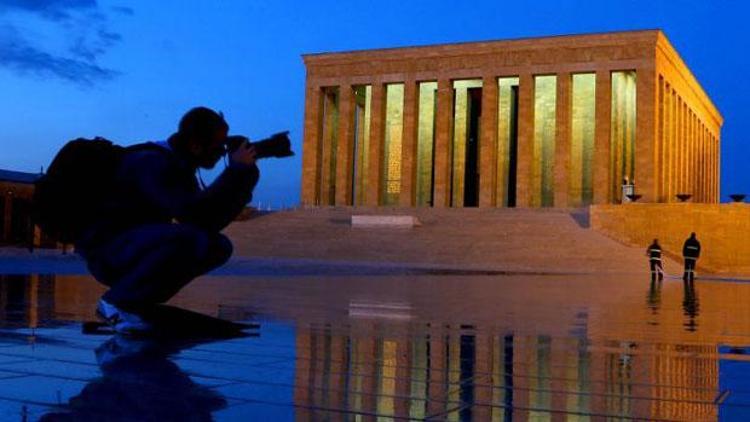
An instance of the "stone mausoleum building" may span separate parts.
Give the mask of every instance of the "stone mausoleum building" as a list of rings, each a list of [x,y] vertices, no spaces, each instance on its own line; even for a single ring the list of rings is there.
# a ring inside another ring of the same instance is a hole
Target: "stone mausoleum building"
[[[714,203],[719,201],[720,132],[723,118],[661,30],[645,30],[637,31],[522,39],[304,55],[307,68],[301,201],[306,205],[474,207],[572,207],[621,202],[623,181],[633,182],[642,202],[674,202],[677,194],[691,194],[693,202]]]

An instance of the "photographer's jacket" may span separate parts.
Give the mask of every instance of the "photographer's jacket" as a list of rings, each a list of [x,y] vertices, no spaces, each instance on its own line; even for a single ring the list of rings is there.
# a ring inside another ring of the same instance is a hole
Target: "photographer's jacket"
[[[259,178],[259,171],[256,165],[229,164],[213,183],[202,190],[196,177],[196,169],[176,153],[165,143],[149,143],[126,154],[116,172],[115,183],[111,200],[103,206],[100,219],[94,222],[83,238],[85,245],[89,246],[109,239],[130,228],[147,224],[176,222],[195,226],[210,231],[218,232],[229,224],[242,210],[251,199],[253,190]]]

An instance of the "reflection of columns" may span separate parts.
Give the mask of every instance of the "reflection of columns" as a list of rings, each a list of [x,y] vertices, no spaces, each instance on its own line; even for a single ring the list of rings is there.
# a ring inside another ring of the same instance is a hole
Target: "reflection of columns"
[[[522,337],[517,335],[513,337],[513,360],[512,364],[513,396],[513,408],[512,419],[522,421],[529,420],[530,394],[531,382],[530,384],[531,370],[528,362],[530,353],[536,354],[536,349],[530,349],[530,338],[526,336]],[[534,341],[531,346],[536,346]]]
[[[570,73],[564,72],[557,74],[556,111],[555,159],[554,166],[554,207],[567,207],[569,203],[568,193],[570,185],[570,165],[571,161],[570,128],[571,102],[570,93],[571,77]]]
[[[428,388],[429,394],[427,406],[427,415],[442,414],[446,408],[445,402],[447,393],[446,386],[446,358],[445,354],[446,348],[445,334],[441,332],[438,328],[430,333],[429,363]]]
[[[605,204],[611,202],[610,159],[610,151],[611,147],[610,143],[611,111],[611,75],[609,70],[596,71],[596,81],[595,146],[593,165],[594,183],[593,182],[594,198],[594,204]]]
[[[476,336],[475,351],[475,363],[474,372],[477,376],[474,382],[475,388],[474,397],[474,401],[478,406],[475,407],[472,415],[472,419],[482,421],[491,420],[492,414],[492,404],[496,405],[499,403],[493,403],[493,384],[492,380],[493,370],[493,338],[496,336],[490,336],[482,332],[478,332]]]
[[[378,378],[376,362],[377,358],[376,354],[377,344],[375,338],[369,336],[358,339],[362,351],[357,356],[360,371],[363,376],[362,380],[361,399],[361,408],[356,410],[359,412],[372,415],[376,413],[378,388],[377,380]],[[375,417],[367,416],[362,420],[375,420]]]
[[[303,143],[303,160],[302,183],[301,202],[306,205],[317,205],[319,202],[318,190],[320,185],[320,155],[319,151],[321,96],[321,89],[308,81],[306,92]]]
[[[346,387],[345,378],[348,367],[347,357],[345,351],[347,338],[338,334],[330,334],[330,354],[325,356],[320,360],[329,362],[329,384],[324,386],[324,392],[327,396],[328,406],[334,409],[345,409],[346,403],[344,400]],[[344,420],[338,416],[332,420]]]
[[[369,158],[367,180],[366,205],[371,206],[377,206],[382,202],[381,197],[383,191],[382,186],[384,166],[383,154],[384,146],[385,104],[384,97],[385,89],[383,84],[378,81],[372,84],[371,103],[371,116],[369,146]]]
[[[353,145],[354,113],[353,109],[354,105],[354,93],[352,87],[347,83],[340,85],[339,92],[339,103],[337,143],[337,148],[334,159],[336,160],[336,180],[335,205],[353,205],[352,193],[353,157]]]
[[[590,351],[590,372],[591,376],[590,393],[590,403],[589,412],[593,414],[605,414],[609,413],[607,407],[607,390],[610,382],[612,382],[606,367],[606,353],[598,351]]]
[[[40,301],[38,296],[39,292],[39,274],[34,274],[30,276],[29,291],[29,301],[28,310],[29,314],[28,318],[29,324],[29,328],[35,328],[38,326],[39,318],[39,311]]]
[[[657,88],[654,69],[637,69],[636,78],[636,122],[635,169],[634,177],[636,182],[637,193],[643,195],[643,202],[654,202],[658,201],[656,194],[658,180],[654,177],[655,169],[655,132],[654,119],[656,115],[656,100],[655,95]]]
[[[393,416],[397,418],[401,418],[408,419],[409,415],[409,410],[411,391],[411,359],[412,355],[411,344],[411,338],[405,337],[399,337],[396,341],[396,367],[394,407]]]
[[[564,421],[568,418],[564,411],[581,411],[577,409],[568,409],[568,393],[573,394],[575,391],[568,391],[566,383],[569,374],[566,373],[569,363],[567,360],[569,350],[576,350],[567,344],[568,339],[562,338],[552,338],[550,342],[550,384],[551,405],[550,409],[557,412],[551,414],[551,421]]]
[[[310,394],[311,358],[310,354],[311,348],[311,334],[309,328],[301,325],[296,329],[296,352],[297,354],[295,366],[295,384],[293,393],[294,399],[294,403],[297,409],[295,415],[297,420],[301,421],[310,419],[312,415],[308,409],[312,406]]]
[[[13,192],[9,190],[6,192],[4,192],[4,207],[3,224],[3,228],[2,239],[9,240],[11,235],[11,231],[13,198]]]
[[[496,205],[496,200],[495,196],[497,179],[497,159],[498,125],[497,121],[498,113],[498,79],[491,75],[483,77],[482,102],[481,110],[482,110],[480,126],[481,130],[479,148],[480,165],[479,178],[479,207],[491,207]]]
[[[517,159],[516,202],[517,206],[522,208],[531,206],[532,201],[531,176],[533,153],[534,119],[534,77],[530,74],[520,74],[519,78],[518,119],[518,142]]]
[[[416,170],[418,157],[417,140],[417,132],[418,104],[417,84],[413,77],[409,77],[404,83],[403,129],[402,137],[401,178],[401,186],[399,198],[401,206],[410,207],[415,206],[416,180]]]
[[[434,155],[434,185],[433,206],[438,208],[447,207],[449,203],[450,183],[450,173],[452,150],[452,131],[453,103],[454,91],[451,80],[446,78],[442,78],[438,80],[437,99],[435,144]]]

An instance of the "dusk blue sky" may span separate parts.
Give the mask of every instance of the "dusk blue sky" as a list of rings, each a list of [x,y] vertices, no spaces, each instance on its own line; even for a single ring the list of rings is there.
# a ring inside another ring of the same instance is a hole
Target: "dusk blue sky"
[[[750,131],[750,117],[747,106],[750,91],[747,19],[750,8],[740,1],[478,1],[468,2],[408,1],[348,2],[328,1],[305,2],[230,0],[215,1],[0,0],[0,168],[34,172],[47,165],[60,145],[72,137],[101,135],[124,144],[164,138],[173,132],[181,115],[192,106],[204,105],[223,111],[234,132],[258,138],[286,128],[291,131],[296,158],[261,162],[262,177],[254,201],[279,207],[299,202],[304,84],[304,68],[300,55],[306,53],[622,30],[661,28],[665,32],[725,118],[722,134],[722,200],[731,192],[750,192],[746,161],[750,151],[745,139]]]

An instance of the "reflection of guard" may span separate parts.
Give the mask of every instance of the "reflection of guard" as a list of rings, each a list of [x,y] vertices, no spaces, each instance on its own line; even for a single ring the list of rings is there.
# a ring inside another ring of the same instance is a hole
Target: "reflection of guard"
[[[658,242],[658,239],[654,239],[652,244],[647,248],[646,254],[649,258],[650,269],[651,273],[651,280],[657,280],[662,281],[664,277],[664,273],[662,263],[662,251],[661,247]]]
[[[699,314],[699,302],[694,283],[686,281],[683,284],[684,289],[683,304],[682,302],[684,316],[687,318],[683,324],[685,331],[694,332],[697,330],[698,324],[697,318]]]
[[[696,263],[700,255],[701,247],[699,242],[694,231],[685,242],[683,247],[684,267],[684,271],[683,280],[692,282],[694,279],[694,275]]]

